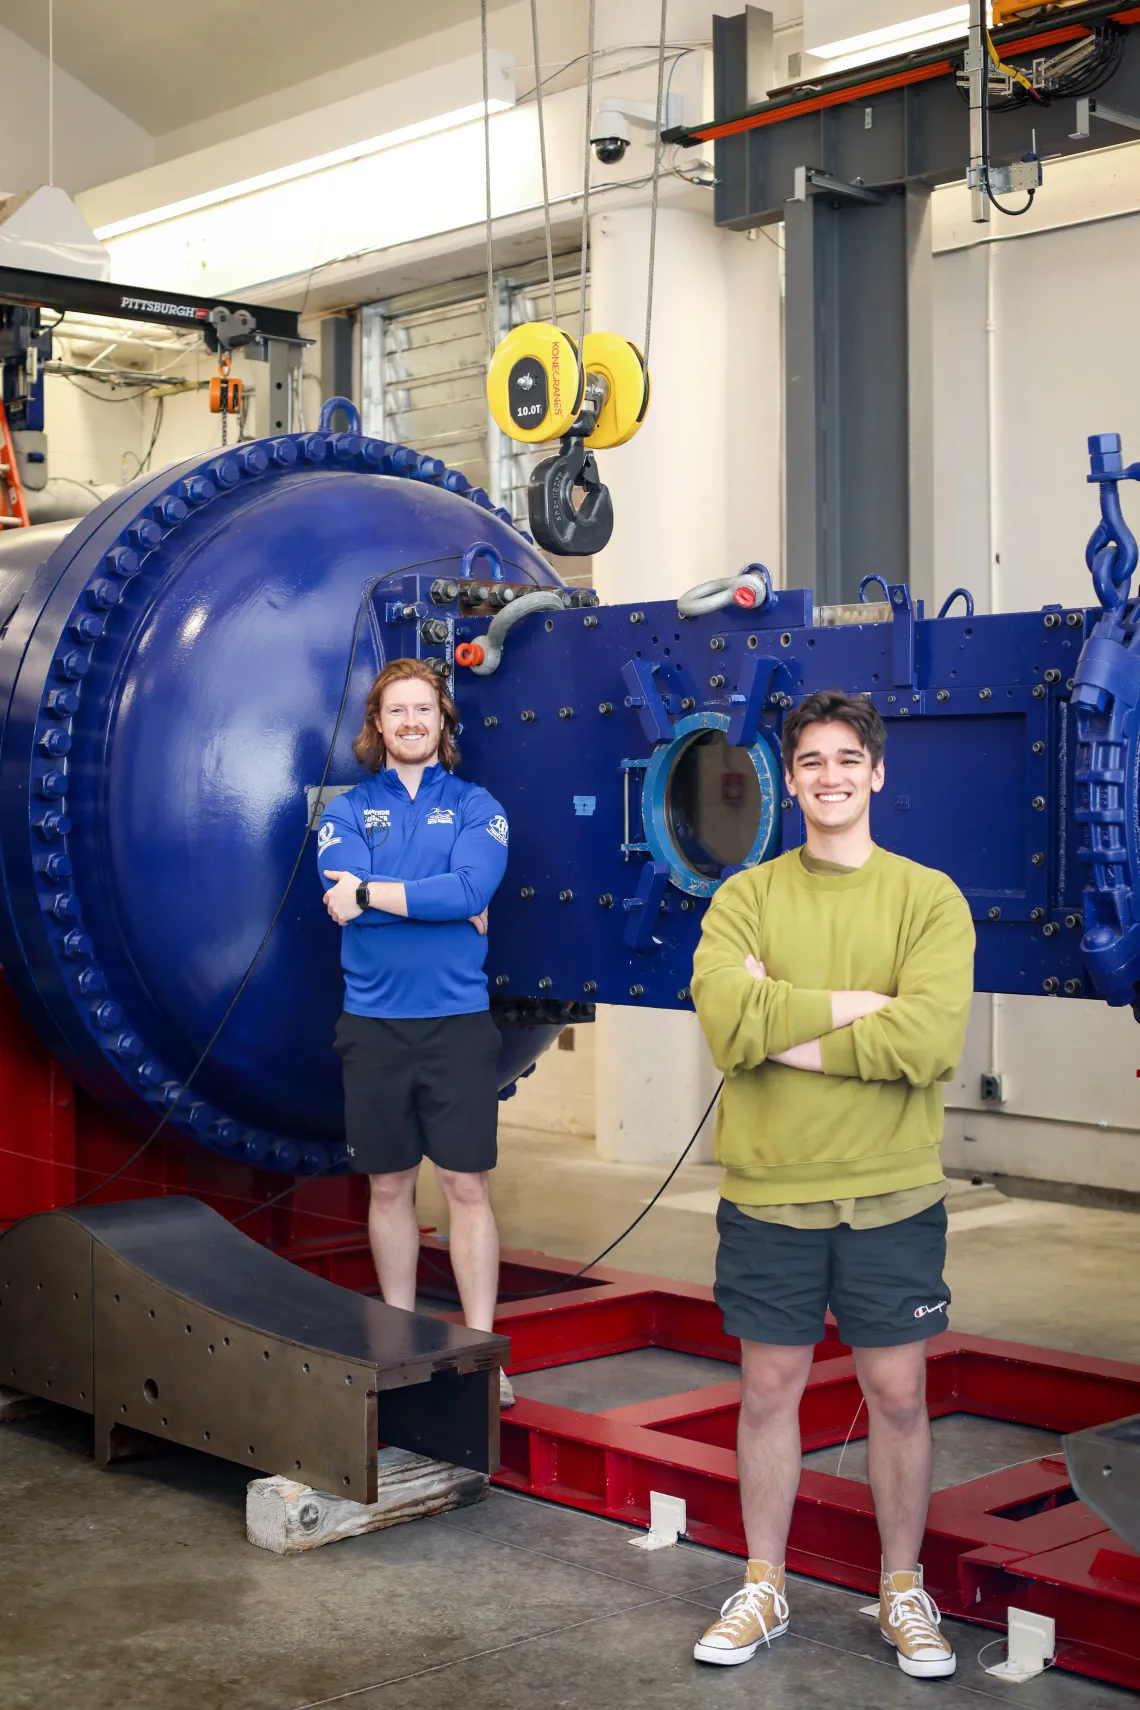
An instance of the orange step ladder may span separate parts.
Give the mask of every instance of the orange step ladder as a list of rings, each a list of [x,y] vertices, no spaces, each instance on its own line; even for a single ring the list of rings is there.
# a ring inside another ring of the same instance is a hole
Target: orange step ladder
[[[29,518],[19,474],[9,423],[2,402],[0,402],[0,528],[29,527]]]

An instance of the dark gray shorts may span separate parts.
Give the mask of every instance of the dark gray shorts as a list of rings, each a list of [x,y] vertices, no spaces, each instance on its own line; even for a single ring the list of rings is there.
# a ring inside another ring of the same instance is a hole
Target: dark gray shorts
[[[947,1213],[942,1201],[899,1223],[858,1231],[845,1224],[829,1229],[799,1229],[754,1219],[723,1198],[719,1202],[715,1297],[724,1315],[725,1333],[740,1339],[789,1346],[814,1345],[824,1337],[826,1309],[831,1306],[842,1341],[852,1347],[890,1347],[923,1339],[947,1329],[950,1294],[943,1277],[946,1248]]]

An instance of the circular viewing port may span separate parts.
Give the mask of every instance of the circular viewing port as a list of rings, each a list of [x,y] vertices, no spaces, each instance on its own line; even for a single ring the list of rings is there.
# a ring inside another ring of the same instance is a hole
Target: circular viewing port
[[[729,717],[706,711],[678,721],[672,741],[659,745],[645,771],[642,801],[645,840],[653,857],[669,866],[671,883],[693,896],[711,896],[724,878],[735,869],[760,863],[777,851],[779,840],[780,776],[777,754],[763,737],[748,747],[734,746],[728,739]]]
[[[760,782],[749,750],[730,746],[724,731],[710,730],[692,735],[679,752],[667,780],[665,799],[666,818],[674,847],[686,866],[703,877],[719,880],[723,867],[744,865],[760,831],[762,804]]]

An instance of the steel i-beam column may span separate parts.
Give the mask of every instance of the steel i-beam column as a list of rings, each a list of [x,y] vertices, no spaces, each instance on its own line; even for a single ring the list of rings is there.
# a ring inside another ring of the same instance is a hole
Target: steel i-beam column
[[[857,186],[824,189],[809,173],[798,175],[802,194],[785,204],[786,270],[785,359],[787,484],[787,585],[813,588],[821,604],[855,600],[861,578],[874,571],[889,581],[909,581],[917,598],[933,595],[931,523],[931,269],[928,188],[897,186],[864,201]]]

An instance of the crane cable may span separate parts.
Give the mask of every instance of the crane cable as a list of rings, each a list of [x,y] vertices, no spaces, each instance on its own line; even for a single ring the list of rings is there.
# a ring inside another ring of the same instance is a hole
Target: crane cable
[[[537,120],[541,165],[545,246],[549,297],[549,317],[552,322],[556,322],[555,280],[554,271],[546,141],[545,134],[537,0],[531,0],[531,16]]]
[[[578,351],[581,353],[585,335],[590,181],[590,163],[592,143],[594,78],[595,74],[595,44],[596,0],[589,0],[584,167],[582,228],[581,243]]]
[[[490,144],[488,16],[488,0],[480,0],[484,146],[485,162],[485,229],[488,363],[493,356],[497,345],[493,257],[492,186]]]
[[[664,147],[662,139],[664,87],[664,74],[668,0],[662,0],[658,54],[654,168],[652,182],[645,332],[642,359],[648,373],[652,318],[657,218],[660,176]]]

